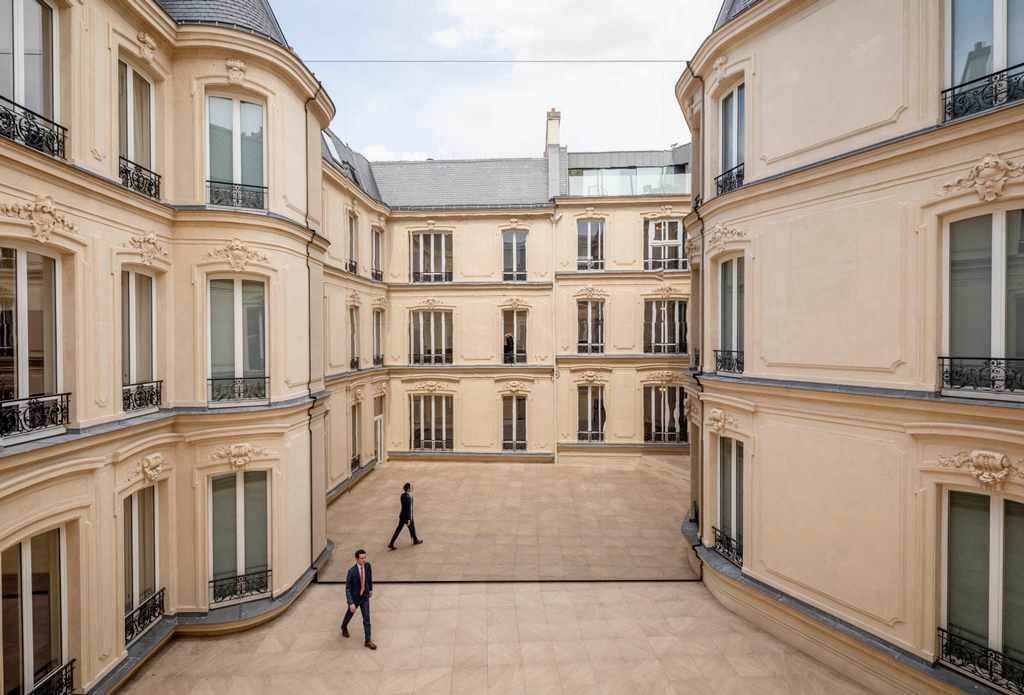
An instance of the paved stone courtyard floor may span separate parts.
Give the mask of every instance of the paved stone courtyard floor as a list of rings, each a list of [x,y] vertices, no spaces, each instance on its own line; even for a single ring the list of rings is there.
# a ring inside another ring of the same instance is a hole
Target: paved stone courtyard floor
[[[494,581],[529,580],[688,579],[697,577],[687,562],[680,529],[689,502],[688,481],[681,467],[653,457],[645,465],[617,464],[388,463],[378,468],[327,507],[327,534],[335,543],[334,555],[320,573],[320,581],[343,581],[355,549],[366,548],[377,580],[414,581]],[[393,552],[386,548],[398,521],[401,491],[407,481],[414,485],[414,514],[417,532],[426,542],[413,548],[408,531],[403,529]]]

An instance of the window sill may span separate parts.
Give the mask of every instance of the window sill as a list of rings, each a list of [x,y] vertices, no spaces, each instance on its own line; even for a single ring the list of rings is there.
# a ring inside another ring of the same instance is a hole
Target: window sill
[[[0,447],[5,447],[34,441],[63,434],[67,431],[64,426],[57,426],[19,435],[8,436],[0,439]]]
[[[250,400],[213,401],[208,401],[208,408],[213,409],[265,406],[270,405],[270,399],[254,399]]]
[[[1024,402],[1024,393],[1020,392],[1003,392],[988,390],[960,389],[952,389],[942,388],[939,394],[944,397],[969,399],[984,400],[995,400],[1009,402]]]
[[[150,407],[123,412],[125,419],[130,419],[159,412],[160,408],[159,406],[152,406]]]

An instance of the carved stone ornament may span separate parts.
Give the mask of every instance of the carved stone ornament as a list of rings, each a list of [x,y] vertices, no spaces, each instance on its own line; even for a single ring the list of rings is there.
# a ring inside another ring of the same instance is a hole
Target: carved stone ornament
[[[681,294],[681,290],[676,287],[666,285],[658,287],[654,290],[654,294],[658,296],[666,298],[674,295]]]
[[[504,383],[504,390],[513,393],[518,393],[525,390],[527,388],[527,384],[525,382],[518,380],[514,380]]]
[[[226,63],[228,80],[230,84],[241,85],[244,81],[246,69],[246,65],[243,61],[236,59],[228,59]]]
[[[510,309],[515,310],[526,307],[526,303],[525,300],[519,297],[511,297],[502,302],[501,306]]]
[[[715,408],[710,410],[707,420],[707,427],[712,431],[718,433],[722,432],[727,427],[737,427],[739,423],[738,419],[734,416],[720,409]]]
[[[701,235],[689,237],[685,244],[685,251],[690,267],[699,267],[702,259]]]
[[[385,310],[388,304],[386,297],[378,296],[373,299],[373,307],[377,309]]]
[[[692,398],[689,397],[684,400],[683,409],[684,418],[693,421],[699,421],[700,413],[700,406],[699,402]]]
[[[243,244],[240,238],[234,237],[230,243],[223,247],[204,252],[203,258],[213,260],[218,258],[227,260],[233,271],[244,271],[248,262],[252,261],[266,264],[270,264],[270,259],[264,254]]]
[[[970,170],[967,175],[959,177],[953,181],[944,185],[938,195],[946,195],[972,189],[978,193],[979,199],[990,202],[1002,195],[1005,182],[1010,179],[1024,176],[1024,163],[1015,164],[993,153],[986,153]]]
[[[588,383],[602,383],[607,380],[604,374],[592,370],[588,370],[579,375],[579,380]]]
[[[950,454],[939,456],[938,463],[941,467],[964,469],[977,479],[983,488],[997,491],[1007,477],[1012,475],[1024,479],[1024,460],[1019,460],[1014,464],[1007,456],[999,453],[977,450],[970,452],[959,450]]]
[[[164,470],[167,462],[162,454],[157,453],[143,458],[130,470],[125,479],[126,484],[144,477],[148,481],[153,482]]]
[[[427,297],[420,305],[432,311],[442,305],[441,301],[435,297]]]
[[[746,233],[737,229],[726,227],[719,221],[713,228],[706,233],[708,238],[708,248],[717,251],[723,251],[726,243],[746,237]]]
[[[361,298],[358,292],[354,291],[350,291],[347,297],[346,302],[347,306],[354,307],[359,307],[361,304]]]
[[[383,396],[387,394],[388,386],[387,382],[382,382],[375,385],[374,391],[377,396]]]
[[[435,226],[436,222],[432,219],[428,219],[426,222],[426,227],[429,229],[433,229]]]
[[[30,222],[33,236],[41,242],[48,242],[50,235],[54,232],[60,232],[78,235],[78,225],[71,222],[58,212],[51,196],[37,196],[35,201],[30,203],[9,203],[0,205],[0,212],[9,217],[15,217]]]
[[[644,381],[661,382],[671,382],[677,380],[677,373],[669,370],[662,371],[659,371],[646,373],[643,377]]]
[[[447,383],[431,380],[429,381],[421,382],[415,387],[416,389],[433,393],[439,390],[445,390],[447,387]]]
[[[150,232],[145,234],[132,237],[127,243],[123,243],[121,247],[132,248],[140,252],[142,256],[142,262],[146,265],[152,265],[154,257],[159,257],[165,259],[169,259],[169,254],[165,248],[160,244],[154,233]]]
[[[150,64],[153,62],[154,54],[157,45],[152,36],[145,32],[141,31],[137,34],[137,38],[140,48],[140,55],[146,62]]]
[[[715,59],[713,63],[712,68],[716,73],[720,73],[724,68],[727,62],[727,58],[724,54]]]
[[[592,299],[607,296],[607,293],[603,290],[593,285],[587,285],[587,286],[577,291],[574,296],[578,297],[582,297],[586,299]]]
[[[352,399],[354,403],[361,403],[363,398],[363,391],[361,386],[357,388],[352,390],[351,395]]]
[[[210,453],[210,461],[228,461],[236,468],[246,468],[252,460],[258,457],[266,457],[272,455],[272,452],[262,445],[258,444],[243,443],[222,447]]]

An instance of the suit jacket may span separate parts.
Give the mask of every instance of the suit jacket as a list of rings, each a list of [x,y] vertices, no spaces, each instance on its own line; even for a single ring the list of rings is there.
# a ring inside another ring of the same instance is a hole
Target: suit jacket
[[[353,565],[348,572],[346,583],[346,597],[349,605],[358,605],[363,600],[367,600],[372,589],[372,569],[369,562],[365,562],[363,566],[365,581],[364,594],[360,599],[360,577],[358,564]]]
[[[404,491],[401,496],[401,501],[400,522],[403,523],[412,519],[412,514],[413,500],[411,495]]]

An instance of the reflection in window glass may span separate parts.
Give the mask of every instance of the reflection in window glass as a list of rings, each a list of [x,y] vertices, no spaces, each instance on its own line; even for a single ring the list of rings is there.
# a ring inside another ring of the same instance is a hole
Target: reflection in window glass
[[[994,70],[993,38],[994,30],[994,6],[992,0],[951,0],[952,18],[952,76],[953,85],[959,85],[989,74]]]

